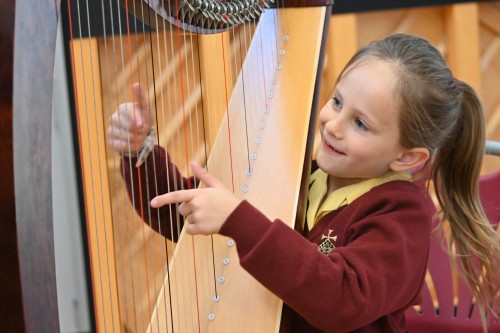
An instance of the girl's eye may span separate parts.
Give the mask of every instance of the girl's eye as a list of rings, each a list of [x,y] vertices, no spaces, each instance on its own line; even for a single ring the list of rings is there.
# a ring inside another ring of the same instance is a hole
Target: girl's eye
[[[368,126],[360,119],[358,118],[354,120],[355,126],[359,129],[363,131],[367,131],[369,130]]]
[[[335,108],[339,108],[340,109],[342,105],[341,104],[341,103],[337,97],[332,97],[332,101],[333,105]]]

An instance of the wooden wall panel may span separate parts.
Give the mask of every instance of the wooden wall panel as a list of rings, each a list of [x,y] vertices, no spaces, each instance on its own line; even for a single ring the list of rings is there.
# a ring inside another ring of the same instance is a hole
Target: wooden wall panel
[[[481,3],[479,6],[479,12],[478,16],[479,22],[479,33],[480,37],[479,41],[480,53],[481,85],[481,91],[484,108],[487,121],[487,136],[489,140],[494,140],[500,142],[500,1],[489,3]],[[500,169],[500,157],[494,156],[486,156],[484,164],[484,172],[490,172]]]

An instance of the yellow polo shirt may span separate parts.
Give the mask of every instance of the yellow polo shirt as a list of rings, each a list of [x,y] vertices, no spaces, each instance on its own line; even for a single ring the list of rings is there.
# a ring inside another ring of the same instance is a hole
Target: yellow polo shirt
[[[306,216],[306,222],[309,230],[326,214],[343,206],[349,204],[357,198],[377,186],[390,181],[400,180],[411,181],[411,176],[408,172],[390,173],[384,177],[365,180],[361,182],[343,187],[332,192],[319,208],[319,206],[322,199],[325,195],[327,191],[328,175],[319,168],[310,176],[310,187],[308,197],[309,204]]]

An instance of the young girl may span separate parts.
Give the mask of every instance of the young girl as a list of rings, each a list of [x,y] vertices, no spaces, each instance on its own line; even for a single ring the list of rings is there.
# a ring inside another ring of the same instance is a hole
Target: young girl
[[[457,254],[457,268],[470,287],[483,314],[498,311],[500,248],[498,236],[485,217],[479,201],[477,187],[485,138],[483,113],[478,98],[470,86],[454,78],[439,52],[423,39],[399,33],[374,42],[356,52],[336,81],[334,95],[319,113],[321,141],[310,183],[306,227],[302,236],[279,220],[271,221],[248,202],[239,199],[214,177],[196,164],[192,165],[194,176],[206,184],[206,188],[175,191],[155,197],[150,204],[159,211],[162,221],[170,215],[169,204],[180,203],[177,210],[184,218],[186,232],[193,234],[222,234],[235,240],[242,267],[285,302],[293,313],[293,332],[405,332],[404,310],[417,303],[425,275],[432,218],[426,206],[428,199],[423,189],[412,182],[412,174],[429,166],[444,220],[449,221],[451,231],[450,246]],[[139,149],[145,139],[144,129],[151,126],[147,104],[138,87],[134,86],[136,104],[123,104],[112,117],[109,142],[118,151]],[[144,161],[159,174],[169,174],[169,182],[188,183],[171,163],[165,166],[152,161],[166,161],[166,153],[161,147],[154,147],[154,153]],[[136,157],[124,159],[124,174],[130,195],[138,202],[138,181],[129,170],[135,165]],[[167,230],[165,222],[161,228],[164,235],[175,239],[176,230]],[[130,146],[121,135],[125,130],[131,133]],[[143,175],[142,188],[154,188]],[[156,194],[142,193],[145,198]]]

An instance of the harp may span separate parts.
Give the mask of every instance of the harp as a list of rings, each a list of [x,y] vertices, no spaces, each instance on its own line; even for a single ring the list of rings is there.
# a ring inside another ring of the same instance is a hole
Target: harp
[[[192,84],[186,75],[178,90],[181,109],[186,109],[191,96],[204,95],[202,102],[192,102],[216,119],[212,124],[203,116],[198,117],[182,115],[175,126],[176,115],[157,115],[156,120],[177,127],[185,126],[186,118],[204,128],[195,135],[180,131],[176,136],[206,137],[208,130],[216,133],[204,147],[201,159],[215,175],[224,180],[237,194],[253,203],[271,218],[279,217],[293,225],[299,213],[301,184],[307,175],[312,133],[321,69],[321,54],[331,9],[329,2],[308,4],[303,3],[279,4],[274,8],[266,9],[257,21],[233,28],[220,23],[203,26],[201,30],[173,22],[167,22],[159,7],[140,1],[124,1],[123,5],[146,23],[138,49],[145,48],[144,54],[128,50],[136,59],[150,52],[160,39],[178,43],[173,49],[169,63],[181,62],[181,71],[204,66]],[[110,54],[112,39],[104,39],[99,47],[90,37],[71,40],[71,56],[79,139],[86,219],[86,228],[90,253],[95,327],[98,332],[152,331],[270,332],[279,330],[281,302],[239,267],[237,255],[231,240],[220,237],[193,237],[181,233],[175,245],[156,239],[145,223],[132,215],[120,215],[125,209],[112,201],[115,175],[108,173],[110,154],[106,149],[105,132],[107,113],[131,95],[125,91],[132,81],[124,79],[111,90],[109,68],[125,67],[102,58]],[[16,179],[16,196],[21,197],[42,180],[38,187],[43,194],[50,188],[50,154],[42,154],[44,168],[31,179],[22,179],[31,174],[32,163],[28,162],[41,151],[50,152],[50,121],[51,89],[49,83],[42,86],[45,115],[41,121],[33,120],[30,110],[40,106],[37,98],[22,99],[32,83],[28,72],[14,88],[14,119],[29,119],[26,125],[44,138],[26,146],[25,138],[14,135],[14,143],[19,142],[15,157]],[[43,257],[35,261],[45,261],[38,270],[48,270],[44,299],[53,300],[51,307],[45,307],[45,300],[34,298],[24,304],[28,330],[39,330],[40,325],[46,325],[48,331],[57,331],[57,310],[52,259]],[[145,247],[159,247],[162,251],[152,268],[148,250],[125,265],[118,262],[122,259],[116,227],[128,223],[134,227],[133,243],[146,238]],[[27,13],[35,14],[40,25],[50,17],[55,21],[65,15],[54,2],[17,1],[17,25]],[[42,215],[33,211],[21,212],[27,201],[16,201],[19,221],[29,223],[42,218],[48,233],[52,231],[51,198],[43,196],[33,200],[44,208]],[[31,228],[18,224],[21,231],[20,246],[28,258],[36,251],[32,244],[48,244],[47,256],[53,253],[53,242],[50,235],[40,235]],[[36,271],[30,262],[21,263],[22,285],[26,300],[36,294],[32,279]],[[160,85],[161,74],[155,78],[146,78],[160,64],[152,62],[138,80],[150,87]],[[135,262],[139,279],[130,281],[117,271],[130,268]],[[158,128],[158,143],[168,145],[167,135],[173,131],[172,127]],[[286,184],[278,204],[270,198],[269,191]],[[234,61],[225,57],[231,37],[239,55],[232,55]],[[210,96],[208,86],[231,86]],[[158,103],[158,89],[148,89],[152,103]],[[211,70],[209,64],[227,74],[223,77],[206,71]],[[31,62],[29,58],[15,65],[20,69]],[[45,78],[50,82],[50,59]],[[187,57],[178,51],[194,49]],[[189,139],[185,145],[195,146],[195,139]],[[112,92],[108,98],[100,96],[104,91]],[[54,48],[49,40],[48,57]],[[192,62],[189,66],[180,60],[185,58]],[[93,20],[86,19],[79,22],[80,26]],[[176,162],[183,168],[184,157]],[[129,294],[126,285],[135,285]],[[51,28],[46,33],[55,35],[55,29]],[[189,159],[194,158],[195,152],[191,150]],[[226,140],[230,135],[232,140],[229,145]],[[231,150],[235,156],[228,160]],[[218,54],[218,60],[209,57]],[[232,162],[233,170],[227,170]]]

